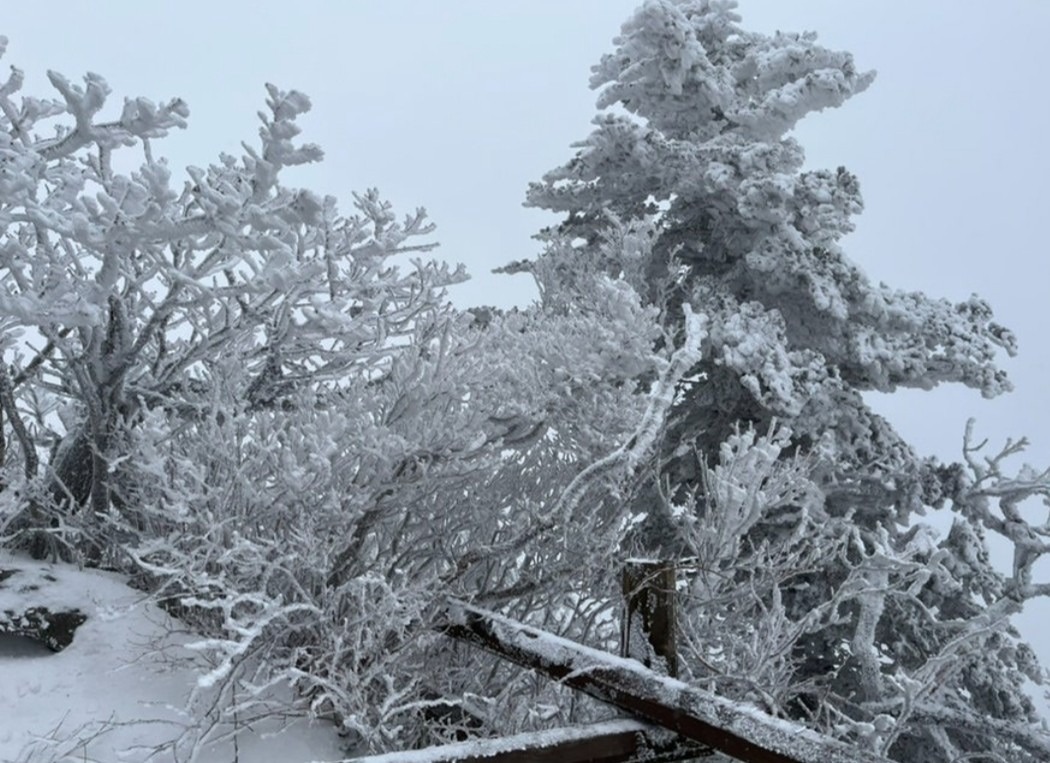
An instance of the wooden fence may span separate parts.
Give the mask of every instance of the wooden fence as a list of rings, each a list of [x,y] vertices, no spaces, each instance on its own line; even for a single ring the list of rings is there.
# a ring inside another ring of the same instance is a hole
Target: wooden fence
[[[678,666],[674,646],[674,567],[670,563],[633,562],[624,573],[625,612],[620,656],[594,649],[463,602],[450,601],[441,628],[445,635],[477,646],[620,709],[629,719],[565,728],[354,759],[359,763],[446,763],[618,763],[690,760],[717,752],[744,763],[890,763],[885,758],[819,734],[794,723],[770,716],[751,705],[729,700],[652,669],[631,655],[656,656],[670,674]],[[631,644],[643,632],[649,644]]]

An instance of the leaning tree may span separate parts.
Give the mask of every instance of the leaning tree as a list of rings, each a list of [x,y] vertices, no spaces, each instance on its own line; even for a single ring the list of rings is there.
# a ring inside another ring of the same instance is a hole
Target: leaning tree
[[[1022,685],[1042,675],[1033,655],[1008,622],[1025,601],[1050,590],[1031,581],[1032,563],[1050,549],[1050,530],[1031,519],[1025,499],[1050,493],[1050,475],[1026,469],[1010,476],[1002,464],[1019,446],[985,457],[967,436],[964,464],[943,464],[920,457],[866,404],[862,393],[962,383],[993,397],[1011,388],[995,357],[1016,351],[1013,334],[993,321],[989,305],[976,297],[957,304],[872,283],[845,254],[839,242],[863,207],[857,179],[846,170],[803,170],[803,149],[789,132],[808,113],[839,105],[871,84],[875,74],[858,70],[849,54],[823,49],[812,34],[756,34],[741,28],[734,2],[715,0],[648,0],[624,25],[614,49],[592,69],[600,113],[572,159],[529,187],[527,204],[561,214],[561,224],[542,233],[561,279],[595,267],[631,283],[657,309],[671,342],[686,305],[711,318],[700,361],[682,386],[659,453],[633,492],[636,513],[645,519],[634,541],[648,552],[683,558],[696,570],[686,602],[691,677],[762,703],[768,710],[870,743],[900,760],[1041,760],[1050,754],[1050,738],[1035,728],[1036,712]],[[991,567],[983,541],[989,530],[1015,546],[1015,568],[1006,576]],[[941,538],[916,518],[929,508],[951,510],[952,530]]]

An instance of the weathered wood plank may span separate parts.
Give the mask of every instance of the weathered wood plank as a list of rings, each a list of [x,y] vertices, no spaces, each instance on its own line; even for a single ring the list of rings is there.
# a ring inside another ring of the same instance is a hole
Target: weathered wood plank
[[[445,631],[448,635],[480,646],[518,664],[543,673],[560,682],[620,708],[635,716],[712,748],[744,763],[890,763],[885,758],[820,735],[799,725],[770,716],[745,703],[734,702],[649,670],[640,663],[583,646],[471,605],[452,602]]]
[[[705,755],[710,751],[698,745],[659,738],[663,731],[643,722],[631,720],[616,720],[606,722],[520,734],[492,739],[482,739],[428,748],[350,759],[355,763],[623,763],[643,759],[648,763],[665,763],[687,760]]]

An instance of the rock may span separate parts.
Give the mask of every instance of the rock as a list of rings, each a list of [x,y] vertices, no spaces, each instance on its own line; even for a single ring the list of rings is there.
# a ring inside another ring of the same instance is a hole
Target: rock
[[[76,629],[88,619],[78,608],[65,606],[58,608],[53,606],[53,597],[47,589],[48,583],[57,583],[57,578],[49,574],[26,574],[21,568],[3,566],[0,570],[0,632],[35,639],[57,653],[72,644]]]

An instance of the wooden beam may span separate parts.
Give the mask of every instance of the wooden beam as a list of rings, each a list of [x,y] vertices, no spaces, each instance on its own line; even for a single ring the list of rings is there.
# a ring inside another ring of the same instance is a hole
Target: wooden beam
[[[765,714],[752,705],[732,701],[649,670],[636,661],[592,649],[488,611],[462,603],[452,601],[444,630],[448,635],[475,644],[520,665],[538,671],[566,685],[621,708],[637,718],[643,719],[721,752],[743,763],[889,763],[888,759],[818,734],[800,725]]]
[[[527,733],[492,739],[480,739],[429,748],[350,759],[355,763],[627,763],[638,760],[655,763],[690,760],[710,753],[709,749],[693,744],[659,738],[660,730],[648,724],[632,720],[617,720],[606,722]]]

